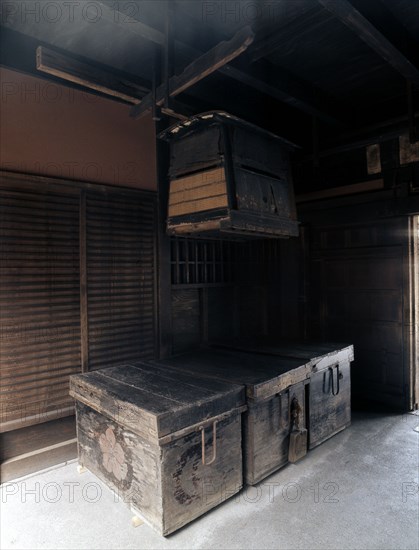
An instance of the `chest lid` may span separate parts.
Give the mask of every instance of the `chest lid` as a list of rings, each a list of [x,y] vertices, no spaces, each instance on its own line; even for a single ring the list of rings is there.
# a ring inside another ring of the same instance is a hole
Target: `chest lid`
[[[245,404],[245,395],[243,386],[197,376],[165,370],[151,363],[141,361],[70,377],[70,394],[76,399],[148,439],[156,439],[242,406]]]
[[[234,350],[207,349],[187,353],[156,362],[162,367],[173,369],[182,372],[207,376],[219,380],[223,380],[235,384],[245,384],[247,397],[254,400],[268,398],[284,390],[293,384],[306,380],[310,373],[310,367],[305,360],[275,356],[271,354],[250,353]]]
[[[212,343],[215,348],[226,349],[230,349],[255,353],[268,354],[276,355],[284,358],[297,359],[308,362],[312,371],[320,371],[341,362],[346,361],[352,362],[354,359],[354,350],[353,345],[343,343],[310,341],[274,340],[271,338],[265,338],[261,337],[256,339],[238,339],[227,341],[220,341]]]

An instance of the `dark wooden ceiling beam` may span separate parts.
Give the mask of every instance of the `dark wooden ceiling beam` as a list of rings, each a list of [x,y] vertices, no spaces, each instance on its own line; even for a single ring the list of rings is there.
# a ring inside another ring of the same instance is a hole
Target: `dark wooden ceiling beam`
[[[335,110],[329,108],[332,103],[327,100],[327,95],[318,90],[316,94],[312,95],[312,86],[308,83],[303,83],[280,69],[271,65],[270,70],[265,71],[258,62],[249,67],[249,63],[224,65],[218,72],[229,77],[285,104],[290,105],[310,115],[315,114],[322,121],[334,124],[341,119],[340,115],[336,116]],[[115,3],[111,4],[98,0],[101,7],[101,20],[111,22],[116,26],[115,31],[140,37],[139,43],[143,48],[145,40],[163,47],[165,40],[164,33],[152,27],[145,23],[129,17],[124,9],[124,3]],[[179,33],[175,42],[175,46],[180,58],[185,59],[195,59],[202,55],[202,50],[190,45],[179,39]],[[37,42],[35,47],[43,43],[40,37],[31,26],[24,31],[20,24],[19,29],[23,36],[36,38]],[[2,31],[15,32],[13,20],[4,22],[8,28]],[[183,12],[176,17],[185,16],[188,21],[188,14]],[[45,46],[50,47],[48,43],[44,42]],[[121,13],[115,13],[119,9]],[[61,53],[66,54],[62,49]],[[141,79],[136,77],[139,82]]]
[[[312,92],[313,88],[309,83],[301,81],[277,67],[270,65],[270,71],[265,71],[260,65],[255,63],[250,68],[249,63],[243,63],[239,66],[235,64],[228,64],[218,69],[218,72],[288,105],[300,110],[311,116],[314,115],[324,122],[335,125],[345,119],[344,109],[335,109],[329,110],[334,101],[320,90],[316,90],[314,96]],[[123,27],[125,31],[134,33],[163,47],[165,40],[164,33],[156,30],[148,31],[145,24],[136,25],[137,19],[129,18],[124,12],[121,18],[124,22]],[[177,51],[182,51],[184,55],[194,59],[202,55],[202,51],[176,38],[175,45]],[[186,24],[191,17],[183,11],[179,17]],[[116,19],[108,5],[104,4],[109,19]],[[114,9],[122,10],[118,3],[114,3]],[[264,80],[266,74],[271,75],[268,79]],[[177,7],[177,12],[181,8]],[[272,76],[273,71],[276,76]]]
[[[168,93],[170,97],[175,97],[189,88],[204,78],[222,67],[245,51],[252,42],[254,37],[253,31],[248,27],[237,32],[230,41],[222,42],[189,64],[180,75],[176,75],[170,78],[168,82]],[[153,97],[151,93],[137,105],[132,108],[130,115],[134,118],[139,118],[152,108],[153,104]],[[159,105],[163,105],[165,98],[166,85],[163,84],[157,88],[155,101]]]
[[[140,86],[124,78],[118,77],[106,70],[99,68],[92,63],[82,62],[40,45],[36,51],[36,62],[37,70],[42,72],[79,85],[122,100],[134,104],[138,104],[141,100],[149,91],[147,88]]]
[[[347,0],[317,0],[321,5],[335,16],[352,31],[383,59],[405,78],[417,86],[419,86],[419,69],[403,51],[403,46],[394,44],[352,3]]]

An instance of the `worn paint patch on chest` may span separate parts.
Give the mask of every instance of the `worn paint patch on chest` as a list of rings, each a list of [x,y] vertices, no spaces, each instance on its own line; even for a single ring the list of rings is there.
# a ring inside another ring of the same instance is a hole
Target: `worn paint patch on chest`
[[[118,481],[122,481],[126,478],[128,471],[128,467],[126,461],[124,452],[120,444],[116,440],[115,434],[112,428],[108,427],[105,432],[100,435],[99,439],[99,443],[102,453],[103,453],[102,460],[103,465],[108,472],[113,474]]]

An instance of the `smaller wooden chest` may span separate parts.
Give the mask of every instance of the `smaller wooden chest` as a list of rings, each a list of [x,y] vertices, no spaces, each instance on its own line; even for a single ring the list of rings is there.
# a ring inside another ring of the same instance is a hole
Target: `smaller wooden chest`
[[[274,356],[227,350],[206,349],[176,356],[157,363],[165,368],[206,376],[236,384],[244,384],[246,388],[247,404],[248,409],[244,416],[244,470],[246,483],[253,485],[288,463],[290,433],[293,427],[293,409],[295,402],[300,410],[299,428],[304,430],[306,421],[306,386],[310,372],[310,367],[306,361],[293,358],[281,358]]]
[[[79,463],[93,472],[130,505],[132,510],[162,535],[168,535],[209,510],[240,490],[242,486],[241,414],[245,409],[245,394],[242,386],[180,373],[167,372],[153,365],[141,362],[131,365],[116,367],[70,377],[70,393],[76,400],[77,428]]]
[[[238,340],[231,342],[217,343],[221,348],[234,349],[255,353],[276,355],[281,362],[285,358],[303,360],[309,369],[310,375],[308,413],[308,426],[309,448],[312,449],[351,424],[351,396],[350,365],[354,358],[354,349],[352,345],[335,343],[319,342],[299,342],[275,341],[270,338],[260,338],[253,341],[249,340]]]

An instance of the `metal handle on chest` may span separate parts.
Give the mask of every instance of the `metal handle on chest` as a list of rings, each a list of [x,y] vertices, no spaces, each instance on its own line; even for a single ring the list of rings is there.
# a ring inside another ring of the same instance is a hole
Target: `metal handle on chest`
[[[325,390],[326,372],[324,376],[323,387],[323,392],[326,393],[330,393],[330,389],[332,392],[333,396],[337,396],[339,394],[340,390],[340,380],[342,376],[339,370],[339,365],[340,364],[336,365],[336,389],[335,391],[334,371],[333,373],[334,367],[329,367],[328,370],[329,374],[327,391]]]
[[[214,421],[213,426],[213,452],[211,460],[208,462],[206,462],[205,445],[205,428],[202,426],[200,426],[201,433],[202,455],[202,464],[205,465],[209,465],[213,463],[215,461],[217,452],[217,443],[216,436],[217,428],[216,430],[217,421]]]

